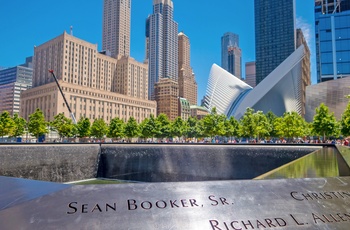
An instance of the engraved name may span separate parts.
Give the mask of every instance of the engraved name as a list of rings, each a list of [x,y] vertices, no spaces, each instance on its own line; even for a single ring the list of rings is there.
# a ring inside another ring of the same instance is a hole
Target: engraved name
[[[350,199],[350,192],[343,191],[331,192],[303,193],[294,191],[290,193],[290,194],[292,198],[298,201],[304,201],[321,200],[340,199]]]
[[[209,222],[212,229],[213,230],[231,230],[229,229],[236,230],[249,229],[276,228],[285,227],[287,226],[287,222],[282,218],[265,218],[267,219],[255,220],[237,220],[229,221],[209,220]]]
[[[117,207],[116,203],[109,203],[97,204],[99,203],[91,204],[85,204],[87,203],[80,204],[77,202],[72,202],[68,204],[68,209],[70,210],[65,213],[69,214],[69,215],[77,213],[98,213],[112,211],[117,211]]]

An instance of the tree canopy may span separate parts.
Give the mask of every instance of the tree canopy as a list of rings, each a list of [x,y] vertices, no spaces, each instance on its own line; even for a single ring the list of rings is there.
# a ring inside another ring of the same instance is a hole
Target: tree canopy
[[[139,135],[139,127],[134,117],[130,117],[127,123],[126,122],[125,131],[125,136],[129,138],[129,142],[131,138],[136,137]]]
[[[91,135],[99,139],[103,138],[107,133],[108,131],[108,127],[104,120],[101,118],[97,119],[95,119],[91,127]]]
[[[294,112],[285,112],[283,116],[283,117],[276,118],[274,124],[275,129],[278,136],[287,138],[290,142],[291,141],[296,137],[302,137],[306,135],[307,129],[307,124],[306,122],[298,113]]]
[[[78,122],[77,125],[77,133],[80,138],[87,137],[89,137],[91,134],[91,123],[89,119],[87,118],[82,117]]]
[[[6,136],[12,136],[15,134],[16,126],[15,122],[13,120],[10,115],[8,111],[4,111],[0,116],[0,135],[1,137]]]
[[[66,117],[65,117],[63,113],[60,113],[55,116],[53,121],[51,122],[51,126],[52,126],[54,130],[56,130],[61,138],[66,137],[71,137],[75,135],[75,130],[76,132],[75,126],[72,121],[72,120]]]
[[[341,120],[341,133],[345,136],[350,136],[350,102],[349,102],[346,109],[342,115]]]
[[[31,133],[31,135],[36,137],[38,138],[43,135],[49,132],[48,131],[47,125],[49,123],[45,121],[45,118],[43,113],[40,109],[36,109],[36,110],[33,114],[29,115],[28,128],[29,133]]]
[[[328,107],[323,103],[322,102],[318,108],[316,108],[316,113],[313,119],[312,128],[313,132],[319,136],[323,136],[323,137],[325,141],[326,137],[339,135],[339,124],[336,120],[334,113],[330,113]]]
[[[13,135],[14,137],[18,137],[22,136],[25,132],[25,130],[27,123],[25,119],[21,117],[16,113],[15,115],[14,113],[13,120],[15,124],[15,127]]]
[[[112,119],[109,126],[108,137],[115,138],[122,138],[125,134],[125,124],[123,120],[117,117]]]

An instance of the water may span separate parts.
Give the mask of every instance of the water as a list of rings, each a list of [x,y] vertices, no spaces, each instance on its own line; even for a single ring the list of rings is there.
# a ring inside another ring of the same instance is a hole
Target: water
[[[254,179],[269,179],[302,178],[312,178],[329,177],[333,177],[350,176],[350,169],[348,165],[345,160],[345,156],[350,157],[349,149],[342,149],[340,154],[336,148],[327,147],[320,150],[316,151],[298,159],[278,168],[260,176]]]
[[[122,146],[110,146],[106,145],[102,150],[99,167],[98,177],[114,179],[125,180],[148,182],[174,182],[197,181],[234,180],[252,179],[311,153],[322,148],[321,146],[287,146],[251,145],[247,146],[219,145],[188,145],[184,146],[180,145],[144,145]]]

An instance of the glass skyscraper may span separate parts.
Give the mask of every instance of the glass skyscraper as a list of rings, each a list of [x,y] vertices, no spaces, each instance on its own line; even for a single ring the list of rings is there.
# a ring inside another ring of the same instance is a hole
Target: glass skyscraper
[[[239,35],[230,32],[226,32],[221,38],[221,67],[240,79],[242,78],[241,73],[241,50],[239,47]]]
[[[21,92],[28,89],[32,87],[32,77],[33,73],[32,64],[32,57],[28,57],[25,64],[10,68],[0,70],[0,113],[7,111],[12,115],[16,113],[19,114],[20,110],[20,98]]]
[[[316,49],[317,75],[317,79],[318,83],[326,81],[350,76],[350,0],[315,0],[315,27]]]
[[[295,0],[255,0],[254,5],[255,9],[255,34],[256,56],[256,83],[258,84],[278,66],[291,54],[295,51],[296,46],[295,13]]]
[[[155,98],[155,91],[154,87],[160,78],[169,78],[177,82],[178,80],[178,24],[173,19],[173,2],[170,0],[153,0],[153,14],[148,17],[146,23],[146,43],[147,45],[146,58],[149,64],[149,79],[148,83],[149,89],[149,99],[154,100]]]

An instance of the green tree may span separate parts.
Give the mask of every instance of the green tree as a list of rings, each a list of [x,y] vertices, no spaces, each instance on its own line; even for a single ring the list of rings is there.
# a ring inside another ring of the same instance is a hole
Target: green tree
[[[15,124],[15,129],[13,135],[15,137],[19,137],[23,135],[24,134],[27,123],[25,119],[21,117],[16,113],[17,114],[14,114],[13,118],[12,118]]]
[[[152,136],[152,132],[149,125],[148,126],[149,122],[149,118],[145,118],[139,125],[140,136],[145,142],[147,138],[151,138]]]
[[[313,119],[313,123],[312,128],[315,134],[320,135],[318,136],[323,136],[324,140],[328,137],[331,136],[337,136],[339,133],[340,129],[339,124],[336,120],[334,113],[330,113],[328,107],[323,103],[322,102],[318,108],[316,108],[316,113]]]
[[[348,103],[347,107],[343,114],[342,113],[341,122],[341,131],[342,135],[347,136],[349,136],[350,134],[350,103]]]
[[[239,129],[240,136],[247,138],[251,138],[255,136],[256,132],[255,133],[256,127],[256,125],[254,115],[254,109],[250,108],[247,108],[246,111],[240,120],[240,131]]]
[[[124,136],[125,134],[124,135],[125,128],[125,124],[123,120],[117,117],[112,119],[109,126],[108,137],[115,138],[120,138]]]
[[[283,116],[283,117],[276,118],[275,121],[274,125],[277,133],[280,137],[285,137],[289,140],[287,141],[290,142],[296,137],[303,137],[307,134],[308,130],[308,125],[306,121],[296,112],[292,111],[294,112],[285,112]]]
[[[70,137],[74,136],[75,132],[75,126],[72,121],[72,120],[66,117],[65,117],[63,113],[60,113],[55,116],[53,121],[50,124],[53,129],[53,130],[57,131],[60,137],[61,138],[66,137]]]
[[[227,120],[225,120],[225,136],[227,137],[231,137],[231,141],[232,139],[232,137],[237,137],[239,132],[239,122],[234,118],[236,117],[232,116]]]
[[[255,136],[253,136],[259,138],[257,139],[264,138],[270,136],[270,132],[272,129],[272,128],[267,118],[263,112],[261,111],[257,111],[257,112],[253,114],[255,125],[256,123],[255,129],[255,133],[254,131]]]
[[[187,120],[186,124],[187,128],[186,129],[186,133],[184,135],[189,138],[197,138],[201,136],[202,136],[202,130],[203,130],[200,126],[201,123],[200,123],[196,117],[189,117]]]
[[[183,137],[183,136],[186,132],[187,126],[185,121],[183,121],[181,117],[177,117],[171,125],[171,130],[172,136],[175,136],[179,138]]]
[[[77,124],[77,131],[78,137],[82,138],[86,137],[90,137],[91,133],[91,124],[90,119],[81,117]]]
[[[157,132],[155,137],[160,138],[166,138],[171,136],[171,125],[168,116],[165,114],[161,113],[156,119],[157,126],[158,124],[159,126],[159,132]]]
[[[265,114],[267,115],[265,115],[269,123],[270,127],[270,129],[271,129],[269,133],[270,133],[269,137],[278,137],[277,132],[274,125],[275,121],[277,118],[277,116],[271,111],[270,111]]]
[[[127,123],[126,122],[125,131],[125,136],[128,137],[129,140],[128,140],[130,143],[131,138],[136,137],[139,135],[139,127],[134,117],[130,117]]]
[[[0,135],[1,137],[6,136],[13,136],[15,132],[16,126],[16,125],[14,121],[10,116],[9,112],[8,111],[4,111],[0,116]]]
[[[45,120],[44,114],[43,113],[38,107],[35,112],[33,114],[29,115],[28,128],[29,133],[31,133],[31,135],[36,137],[38,138],[43,135],[47,133],[48,133],[47,124],[48,124]]]
[[[95,119],[91,127],[91,135],[99,139],[103,138],[107,133],[108,131],[108,127],[104,120],[101,118],[97,119]]]
[[[224,115],[219,115],[217,112],[216,108],[214,107],[211,111],[211,113],[207,115],[203,118],[204,131],[204,135],[208,136],[212,138],[218,135],[221,136],[225,135],[226,130],[225,129],[225,124],[226,116]]]
[[[145,139],[150,138],[152,138],[152,142],[154,137],[159,135],[160,131],[160,124],[155,118],[153,114],[151,114],[149,118],[144,119],[139,126],[140,130],[140,136]]]

